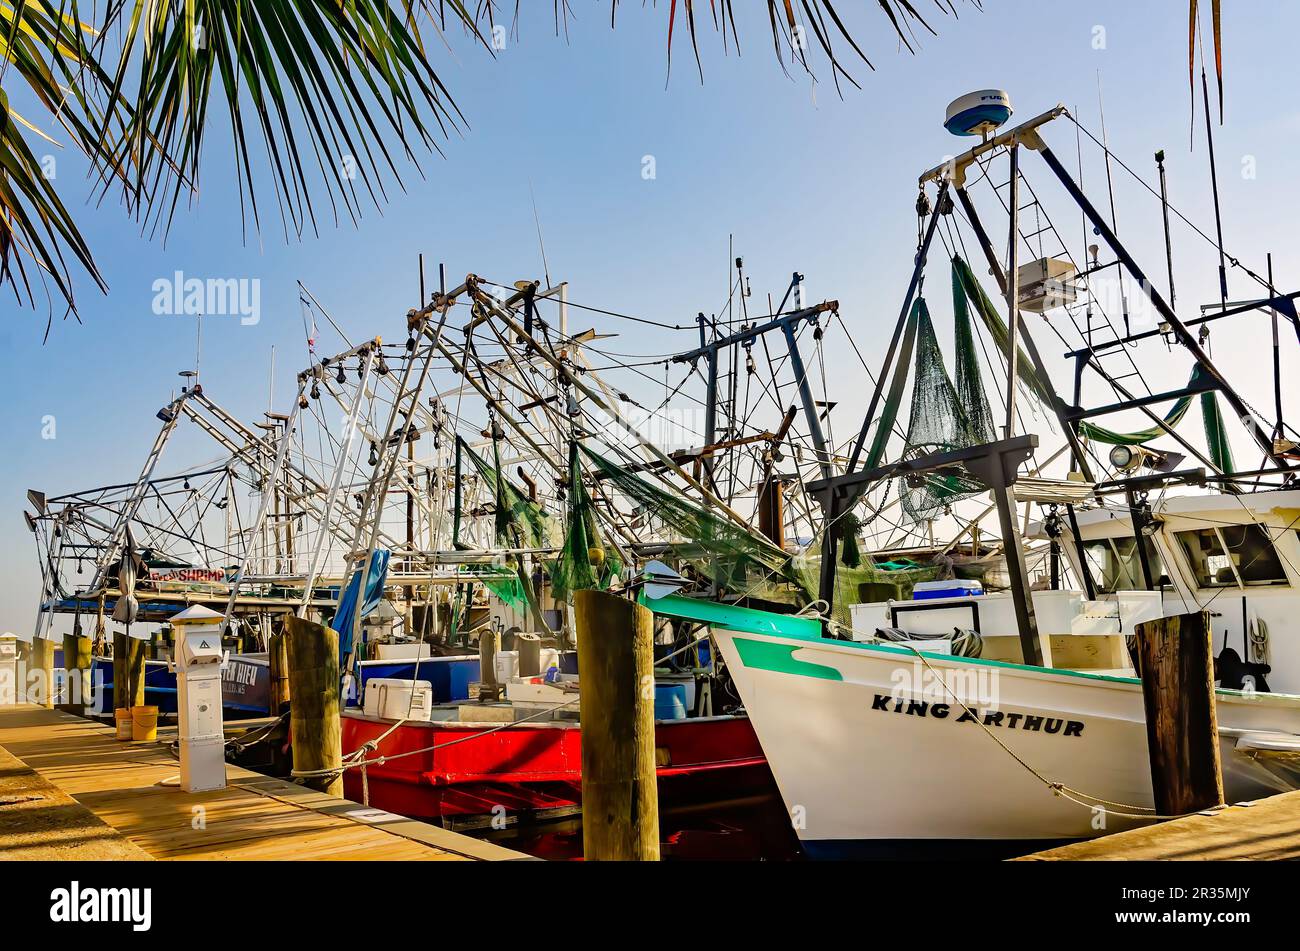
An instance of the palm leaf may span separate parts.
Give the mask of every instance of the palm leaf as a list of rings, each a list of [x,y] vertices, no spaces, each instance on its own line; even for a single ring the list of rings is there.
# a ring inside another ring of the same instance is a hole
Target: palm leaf
[[[183,200],[192,200],[200,185],[205,136],[215,115],[233,144],[245,234],[263,228],[268,179],[285,236],[318,231],[322,195],[334,223],[387,201],[389,181],[401,186],[400,164],[419,164],[419,152],[440,151],[439,141],[462,131],[466,121],[432,66],[420,26],[432,28],[442,38],[454,26],[491,52],[479,26],[496,26],[495,0],[277,0],[104,0],[93,5],[95,27],[83,17],[77,0],[0,0],[0,233],[0,287],[9,284],[22,305],[35,306],[34,281],[75,313],[71,264],[83,270],[102,291],[107,289],[86,243],[25,137],[53,138],[35,122],[10,111],[7,92],[20,82],[74,146],[91,158],[103,198],[114,189],[147,232],[166,232]],[[830,0],[766,0],[775,51],[783,69],[787,55],[811,71],[802,32],[811,29],[837,83],[852,78],[837,58],[835,41],[844,41],[869,68],[874,68]],[[912,27],[934,32],[910,0],[876,0],[901,44],[913,52]],[[733,0],[708,0],[715,29],[740,46]],[[685,23],[702,79],[694,0],[681,0]],[[568,0],[554,0],[556,33],[571,14]],[[669,0],[669,56],[679,0]],[[958,13],[952,0],[934,0],[943,13]],[[619,0],[609,0],[612,26]]]
[[[124,35],[108,96],[126,101],[131,115],[120,135],[104,130],[100,146],[108,164],[132,169],[131,191],[151,199],[136,206],[143,220],[164,231],[171,222],[182,194],[198,186],[209,106],[224,109],[237,156],[236,175],[255,230],[263,225],[256,149],[260,147],[287,235],[319,230],[311,196],[323,187],[336,225],[342,213],[355,221],[366,204],[380,205],[386,199],[385,176],[400,183],[397,159],[416,160],[415,149],[438,149],[434,134],[443,137],[464,127],[464,118],[427,60],[414,21],[413,0],[185,0],[181,4],[147,0],[110,0],[104,24],[118,23]],[[455,19],[475,33],[475,18],[459,0],[445,0]]]
[[[1223,75],[1221,29],[1221,0],[1212,0],[1212,21],[1213,41],[1216,69],[1220,117],[1221,125],[1223,121]]]
[[[1215,62],[1220,120],[1222,125],[1224,114],[1224,95],[1221,24],[1221,0],[1211,0],[1212,37]],[[1189,85],[1193,101],[1193,112],[1195,107],[1195,85],[1194,81],[1196,49],[1199,25],[1199,9],[1197,0],[1189,0]]]
[[[74,259],[101,289],[106,287],[88,247],[54,187],[54,180],[29,146],[20,126],[51,142],[53,138],[11,108],[8,91],[0,87],[0,286],[9,285],[20,305],[35,307],[34,281],[46,288],[48,300],[59,298],[71,305],[72,279],[68,258]],[[89,152],[95,140],[90,118],[99,113],[85,89],[103,76],[94,69],[88,43],[94,32],[82,24],[75,3],[55,5],[30,2],[0,2],[0,56],[6,82],[23,84],[32,98],[43,107],[77,147]]]
[[[813,70],[807,55],[805,35],[810,30],[829,65],[837,87],[841,77],[858,86],[840,60],[835,45],[836,34],[870,70],[874,67],[842,19],[831,0],[798,0],[797,9],[794,0],[765,0],[776,55],[783,68],[787,59],[798,63],[811,74]],[[915,53],[912,27],[917,26],[932,34],[936,32],[910,0],[876,0],[876,6],[883,12],[899,42],[910,52]],[[725,47],[727,40],[727,24],[731,26],[732,36],[739,51],[739,37],[736,31],[734,0],[709,0],[715,30],[721,32]],[[681,7],[700,74],[703,79],[694,14],[695,0],[680,0]],[[671,70],[672,42],[675,34],[679,0],[669,0],[668,7],[668,63]],[[954,0],[934,0],[935,6],[946,15],[958,16]],[[561,0],[555,0],[556,16],[568,8]],[[610,0],[612,26],[619,0]],[[975,9],[982,9],[981,0],[968,0]],[[516,16],[521,1],[516,0]]]

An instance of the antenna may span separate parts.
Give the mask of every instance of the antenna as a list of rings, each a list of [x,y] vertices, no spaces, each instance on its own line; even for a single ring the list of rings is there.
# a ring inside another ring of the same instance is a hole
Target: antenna
[[[1111,230],[1118,235],[1118,230],[1111,164],[1111,158],[1104,114],[1104,105],[1100,70],[1096,72],[1099,113],[1104,160],[1111,216]],[[1122,270],[1118,275],[1122,315],[1126,336],[1130,336],[1130,315]]]
[[[529,185],[530,195],[543,265],[545,281],[548,288],[551,286],[551,280],[549,276],[549,270],[547,262],[539,216],[532,183],[530,178]]]

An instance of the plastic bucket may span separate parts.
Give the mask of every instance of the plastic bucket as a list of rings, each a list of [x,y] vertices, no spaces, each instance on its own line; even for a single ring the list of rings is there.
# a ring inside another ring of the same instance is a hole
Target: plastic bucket
[[[656,720],[672,720],[683,719],[687,718],[686,699],[687,692],[684,685],[675,683],[656,683],[655,689],[654,716]]]
[[[157,725],[159,709],[156,705],[133,706],[130,711],[131,721],[131,739],[138,741],[155,741],[157,737]]]
[[[115,708],[116,734],[116,739],[120,741],[130,741],[132,738],[132,717],[130,708]]]

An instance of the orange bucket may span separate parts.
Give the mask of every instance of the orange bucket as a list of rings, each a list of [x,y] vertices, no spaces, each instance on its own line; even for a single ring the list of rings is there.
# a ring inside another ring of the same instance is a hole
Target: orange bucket
[[[130,711],[131,721],[131,740],[152,742],[157,740],[157,728],[159,708],[155,705],[133,706]]]
[[[116,734],[116,739],[120,741],[131,741],[133,732],[131,710],[128,708],[115,708]]]

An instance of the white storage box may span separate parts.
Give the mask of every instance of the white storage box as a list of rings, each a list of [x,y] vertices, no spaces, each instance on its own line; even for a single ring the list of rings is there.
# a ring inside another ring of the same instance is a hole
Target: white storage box
[[[498,651],[494,659],[497,682],[503,684],[507,684],[519,676],[519,670],[518,651]],[[542,648],[540,652],[541,674],[545,673],[550,667],[559,667],[560,655],[558,650],[551,648]]]
[[[430,644],[415,642],[408,643],[382,643],[378,644],[377,660],[407,660],[422,659],[432,657]]]
[[[366,681],[363,710],[367,716],[393,720],[416,720],[427,721],[432,718],[433,690],[431,683],[424,681],[415,681],[393,678],[376,678]]]

